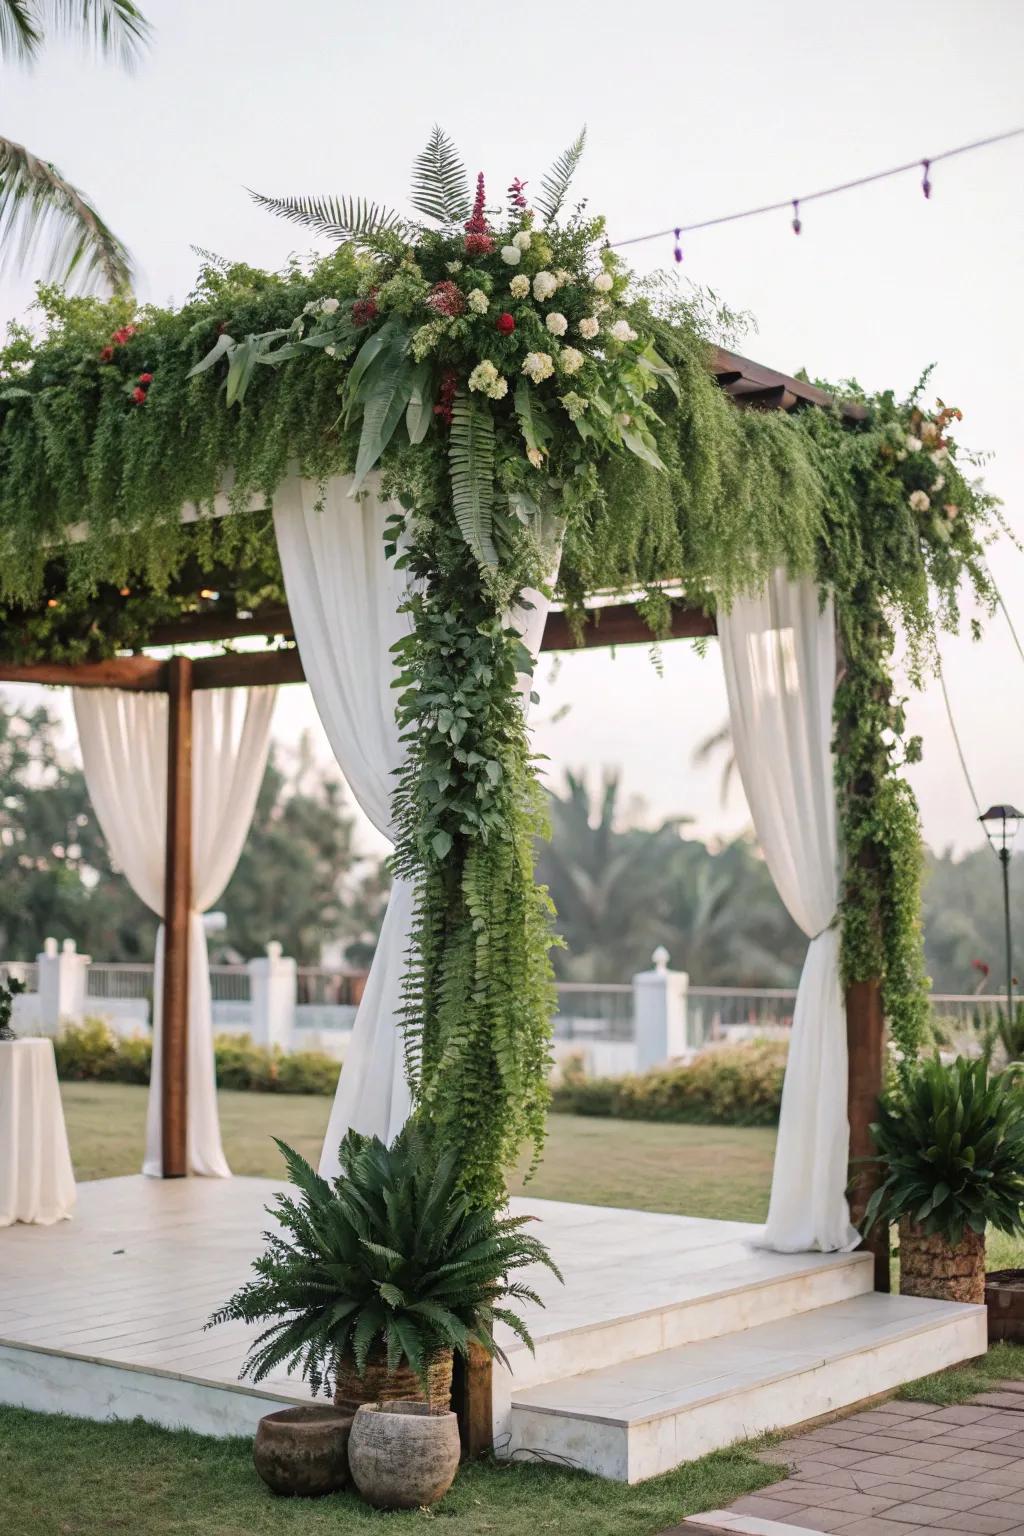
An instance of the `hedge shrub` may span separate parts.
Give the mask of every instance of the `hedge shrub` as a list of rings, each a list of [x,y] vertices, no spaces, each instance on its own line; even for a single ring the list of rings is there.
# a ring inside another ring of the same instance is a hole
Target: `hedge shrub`
[[[302,1051],[289,1054],[255,1044],[249,1035],[218,1034],[214,1041],[215,1067],[218,1087],[265,1092],[282,1092],[330,1096],[335,1091],[339,1074],[339,1063],[322,1052]],[[118,1037],[102,1018],[88,1018],[80,1025],[67,1025],[54,1041],[58,1075],[64,1080],[120,1082],[142,1084],[149,1083],[152,1048],[150,1036]]]
[[[778,1120],[787,1049],[785,1040],[757,1040],[705,1051],[690,1064],[659,1069],[619,1079],[585,1078],[579,1058],[567,1064],[553,1093],[553,1110],[574,1114],[699,1124],[772,1125]]]

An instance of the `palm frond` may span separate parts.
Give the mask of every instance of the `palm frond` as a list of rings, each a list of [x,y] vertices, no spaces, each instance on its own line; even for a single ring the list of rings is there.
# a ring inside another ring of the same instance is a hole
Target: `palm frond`
[[[454,400],[449,446],[449,466],[455,515],[464,538],[481,566],[494,567],[499,563],[492,536],[494,491],[494,424],[489,407],[476,401],[471,394],[459,393]]]
[[[405,228],[405,222],[397,212],[361,198],[297,196],[278,198],[268,196],[246,188],[256,204],[273,214],[342,242],[362,243],[388,233],[401,235]]]
[[[11,58],[20,62],[29,62],[34,58],[43,40],[42,32],[34,5],[28,0],[0,0],[0,60]]]
[[[534,198],[535,207],[543,216],[546,223],[551,224],[558,215],[584,150],[586,137],[585,124],[575,141],[560,155],[542,179],[540,194]]]
[[[44,37],[52,32],[80,39],[100,54],[110,57],[123,67],[130,69],[137,63],[143,49],[150,41],[152,29],[134,0],[38,0],[32,9]]]
[[[0,136],[0,270],[27,261],[40,246],[49,247],[47,275],[64,283],[76,281],[83,292],[103,283],[115,292],[130,289],[133,275],[130,254],[81,191],[63,177],[54,165],[42,160],[21,145]]]
[[[469,186],[465,168],[451,140],[436,123],[426,147],[413,163],[411,202],[418,212],[443,224],[456,224],[468,219],[471,209]]]

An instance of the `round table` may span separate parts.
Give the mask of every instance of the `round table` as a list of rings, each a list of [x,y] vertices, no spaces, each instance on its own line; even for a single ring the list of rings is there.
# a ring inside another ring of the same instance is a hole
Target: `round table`
[[[70,1215],[77,1197],[51,1040],[44,1037],[0,1042],[0,1228],[18,1222],[50,1225]]]

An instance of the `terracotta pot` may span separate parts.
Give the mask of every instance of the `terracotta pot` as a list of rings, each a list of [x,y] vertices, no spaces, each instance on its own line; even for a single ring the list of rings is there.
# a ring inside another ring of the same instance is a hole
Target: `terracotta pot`
[[[362,1497],[370,1504],[380,1509],[411,1509],[429,1506],[442,1498],[451,1485],[460,1461],[460,1440],[456,1413],[421,1402],[400,1400],[360,1406],[354,1418],[349,1444],[351,1476]]]
[[[314,1497],[337,1491],[349,1483],[348,1445],[353,1416],[327,1404],[300,1406],[270,1414],[260,1420],[253,1445],[253,1460],[259,1475],[275,1494]]]
[[[981,1304],[985,1296],[985,1238],[971,1229],[965,1229],[961,1243],[955,1249],[939,1234],[927,1236],[906,1216],[899,1223],[900,1291],[904,1294],[959,1302]]]
[[[450,1349],[439,1351],[431,1358],[427,1368],[428,1388],[426,1393],[418,1376],[407,1364],[389,1372],[384,1355],[371,1356],[361,1377],[357,1372],[354,1361],[349,1356],[337,1362],[335,1380],[335,1406],[354,1413],[361,1404],[396,1400],[426,1402],[433,1407],[446,1409],[450,1406],[453,1368],[453,1353]]]
[[[1024,1270],[1012,1269],[986,1274],[984,1299],[988,1310],[988,1338],[990,1343],[1002,1340],[1024,1344]]]

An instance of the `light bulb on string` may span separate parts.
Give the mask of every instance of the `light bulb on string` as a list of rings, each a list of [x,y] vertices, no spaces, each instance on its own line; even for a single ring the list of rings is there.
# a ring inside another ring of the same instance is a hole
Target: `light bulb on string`
[[[792,228],[795,235],[800,235],[802,228],[802,223],[799,212],[800,204],[800,199],[794,199],[792,203],[793,214],[792,223]]]
[[[681,244],[681,230],[677,227],[674,232],[675,237],[674,256],[675,263],[681,263],[683,259],[683,252]]]
[[[930,199],[932,187],[930,179],[930,160],[926,159],[921,162],[923,171],[921,187],[923,194],[926,199]]]

